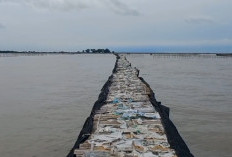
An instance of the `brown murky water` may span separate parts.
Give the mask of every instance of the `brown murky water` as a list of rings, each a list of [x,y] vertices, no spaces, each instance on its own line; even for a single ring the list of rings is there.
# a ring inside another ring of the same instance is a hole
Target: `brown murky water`
[[[34,56],[0,57],[0,153],[2,157],[10,157],[14,156],[29,157],[41,157],[52,156],[61,157],[66,156],[73,145],[85,120],[88,116],[92,108],[93,104],[97,99],[101,88],[111,74],[115,61],[115,57],[111,55],[48,55],[46,56]]]
[[[34,56],[17,56],[7,57],[0,57],[0,155],[6,157],[18,156],[31,157],[57,156],[64,157],[73,145],[86,118],[90,113],[93,104],[97,99],[101,88],[108,78],[112,71],[115,61],[114,55],[56,55]],[[173,56],[135,55],[128,55],[127,58],[132,64],[140,69],[141,76],[149,83],[156,94],[156,98],[165,105],[171,107],[171,117],[183,137],[194,155],[197,157],[227,157],[231,156],[230,151],[230,145],[232,145],[232,127],[231,123],[232,119],[232,58],[214,57],[209,55],[200,57],[196,56],[184,57]]]
[[[171,109],[170,115],[172,120],[192,152],[197,157],[231,157],[230,148],[232,144],[232,65],[232,58],[218,57],[211,55],[189,56],[176,56],[144,55],[128,55],[127,58],[131,61],[133,65],[140,69],[140,74],[150,85],[156,94],[156,98]]]

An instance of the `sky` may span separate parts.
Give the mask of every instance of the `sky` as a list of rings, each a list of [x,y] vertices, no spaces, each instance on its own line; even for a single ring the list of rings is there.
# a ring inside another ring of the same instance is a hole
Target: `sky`
[[[10,50],[27,51],[31,50],[40,51],[76,51],[89,48],[107,48],[118,51],[145,51],[149,52],[158,51],[185,51],[191,52],[196,51],[203,52],[207,51],[232,52],[232,0],[125,0],[29,0],[0,0],[0,50]]]

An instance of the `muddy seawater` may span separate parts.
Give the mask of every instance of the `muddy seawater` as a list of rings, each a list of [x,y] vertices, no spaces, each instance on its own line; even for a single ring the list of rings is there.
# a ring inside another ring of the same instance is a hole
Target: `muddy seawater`
[[[0,156],[7,157],[17,156],[30,157],[41,157],[48,156],[65,157],[72,147],[86,119],[89,115],[93,105],[100,93],[100,90],[111,74],[115,63],[115,56],[111,55],[91,54],[93,55],[34,55],[30,56],[10,54],[0,55]],[[162,104],[171,108],[170,117],[192,152],[197,157],[231,157],[230,148],[232,144],[232,76],[232,57],[217,57],[213,55],[194,55],[186,56],[137,54],[135,55],[127,55],[127,59],[136,67],[140,70],[140,75],[148,82],[155,93],[157,100],[162,102]]]
[[[5,157],[19,156],[22,157],[62,157],[66,156],[73,145],[86,119],[90,113],[93,105],[97,98],[103,85],[111,74],[115,63],[115,57],[112,55],[46,55],[42,56],[28,56],[6,57],[0,57],[0,156]]]
[[[175,55],[128,55],[127,57],[133,65],[140,69],[140,75],[148,82],[155,93],[157,100],[162,102],[163,105],[170,107],[170,116],[172,120],[193,154],[197,157],[230,157],[232,153],[230,153],[232,142],[232,71],[232,57],[217,57],[214,55],[185,55],[181,56]]]

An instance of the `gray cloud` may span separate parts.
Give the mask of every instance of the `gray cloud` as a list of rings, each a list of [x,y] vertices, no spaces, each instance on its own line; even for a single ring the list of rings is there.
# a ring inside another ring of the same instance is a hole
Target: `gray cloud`
[[[82,0],[0,0],[0,2],[5,3],[15,3],[24,5],[28,5],[33,6],[37,8],[48,9],[55,10],[68,11],[75,10],[79,10],[87,7],[89,2],[89,0],[84,1]]]
[[[54,10],[66,11],[79,10],[91,7],[99,6],[96,4],[103,4],[114,12],[121,15],[128,15],[135,16],[139,15],[139,12],[137,10],[133,9],[124,3],[120,0],[0,0],[0,3],[13,3],[24,4],[32,6],[38,8]]]
[[[0,47],[6,49],[12,48],[21,49],[28,48],[40,50],[58,50],[62,49],[66,50],[70,50],[101,47],[120,46],[155,45],[213,45],[214,43],[220,45],[231,45],[232,34],[231,29],[232,25],[232,21],[228,16],[232,9],[232,0],[198,0],[186,2],[186,0],[179,0],[175,1],[171,0],[113,0],[0,0],[0,23],[4,26],[0,28]],[[220,14],[214,12],[220,8]],[[142,16],[136,16],[140,14],[141,12]]]
[[[115,12],[122,15],[127,15],[138,16],[140,13],[135,9],[130,8],[129,6],[124,3],[120,2],[122,1],[116,0],[105,0],[104,2]]]
[[[4,26],[1,22],[0,25],[0,29],[1,29],[5,28],[5,24]]]
[[[24,0],[26,4],[32,5],[32,6],[45,9],[49,9],[65,11],[78,10],[85,8],[89,7],[88,6],[88,3],[80,0]]]
[[[208,17],[190,17],[187,19],[185,19],[185,22],[189,24],[211,24],[215,22],[212,18]]]

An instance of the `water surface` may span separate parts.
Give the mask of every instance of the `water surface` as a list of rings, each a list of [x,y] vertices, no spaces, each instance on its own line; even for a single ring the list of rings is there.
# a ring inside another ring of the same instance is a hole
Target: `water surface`
[[[212,55],[176,56],[154,55],[128,55],[127,58],[131,61],[133,65],[140,69],[140,74],[150,85],[156,94],[156,98],[171,109],[170,116],[175,125],[189,147],[192,153],[197,157],[230,157],[232,153],[230,153],[232,142],[232,85],[232,57],[216,57]]]
[[[115,56],[111,55],[49,55],[37,56],[3,55],[6,57],[0,57],[0,155],[6,157],[18,156],[29,157],[36,157],[53,156],[62,157],[66,155],[72,147],[80,131],[85,120],[89,115],[93,105],[97,98],[103,85],[111,74],[115,61]],[[211,55],[201,56],[189,56],[185,57],[175,56],[143,55],[127,55],[128,60],[132,62],[132,65],[140,69],[140,75],[150,84],[156,95],[156,98],[171,109],[170,115],[172,120],[192,152],[197,157],[227,157],[231,156],[230,147],[232,144],[232,102],[232,58],[216,57]]]
[[[15,55],[10,55],[11,57],[0,57],[0,155],[4,157],[20,156],[25,157],[39,157],[52,156],[61,157],[66,156],[73,145],[85,120],[89,115],[93,105],[97,98],[103,85],[111,74],[115,61],[115,57],[111,55],[55,55],[33,56],[23,56],[13,57]]]

